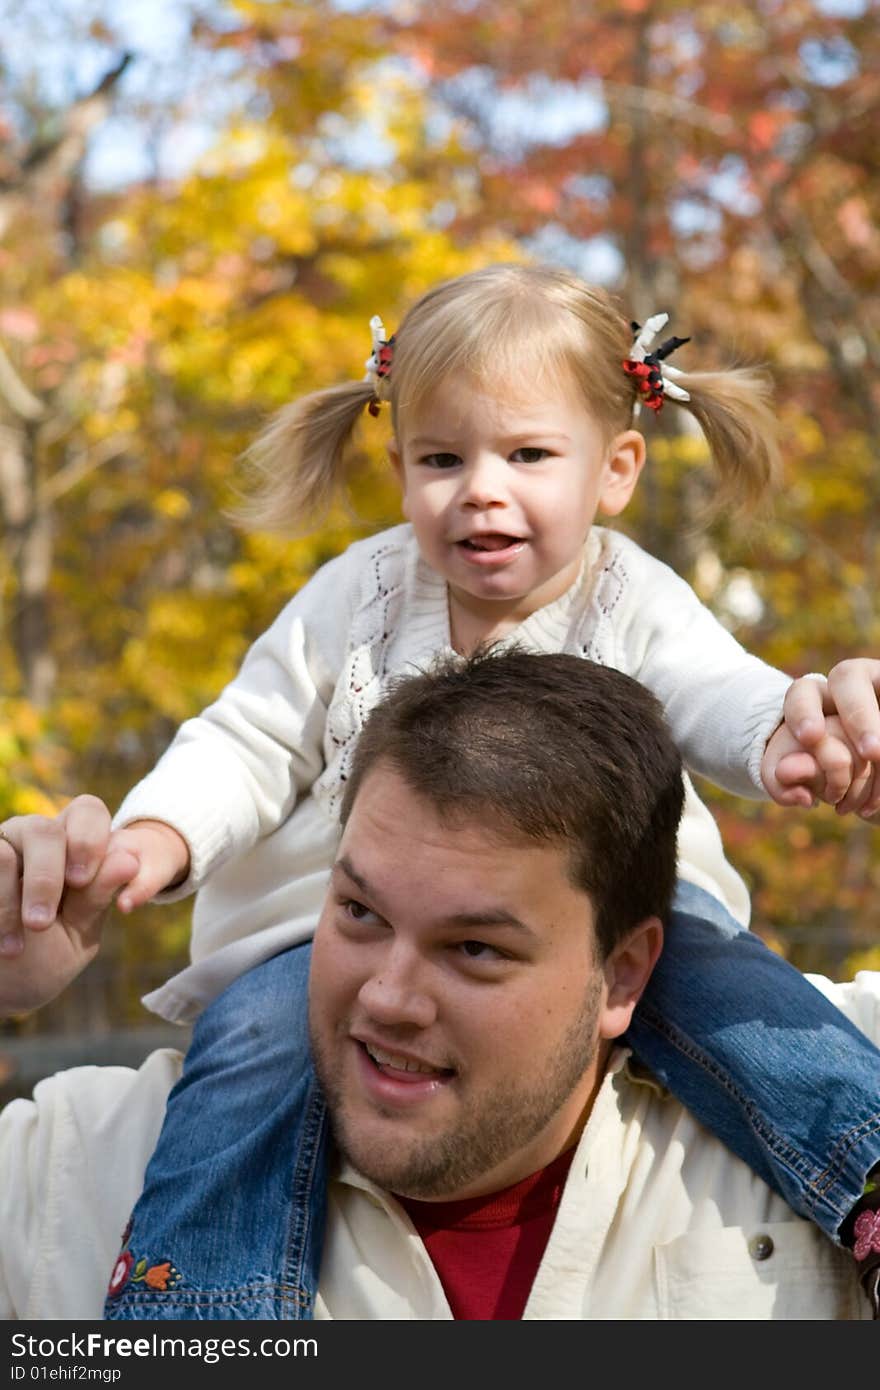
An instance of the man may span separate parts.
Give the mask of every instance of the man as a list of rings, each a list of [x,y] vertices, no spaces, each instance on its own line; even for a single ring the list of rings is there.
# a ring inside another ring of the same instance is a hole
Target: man
[[[679,760],[652,697],[624,675],[567,657],[507,653],[405,680],[373,714],[361,737],[344,807],[345,827],[313,950],[310,1007],[314,1051],[337,1143],[316,1316],[336,1318],[868,1318],[852,1261],[801,1219],[613,1045],[626,1027],[659,953],[675,872],[675,841],[682,794]],[[165,1051],[152,1055],[139,1071],[82,1069],[44,1081],[35,1102],[15,1102],[0,1120],[0,1316],[98,1318],[122,1226],[139,1189],[181,1059]],[[880,980],[867,975],[834,997],[866,1031],[880,1036]],[[124,876],[108,861],[99,884],[71,902],[75,937],[94,932],[100,910]],[[173,1251],[141,1276],[174,1282]]]

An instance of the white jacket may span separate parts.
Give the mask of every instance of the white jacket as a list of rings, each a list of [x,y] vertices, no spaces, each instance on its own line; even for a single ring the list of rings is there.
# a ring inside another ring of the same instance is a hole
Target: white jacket
[[[192,966],[144,1001],[168,1020],[190,1020],[243,970],[314,933],[338,837],[337,810],[357,735],[392,677],[428,665],[440,653],[451,653],[446,583],[423,562],[410,526],[402,525],[358,543],[319,570],[250,650],[238,675],[206,711],[184,724],[156,768],[125,798],[114,824],[152,817],[172,824],[191,846],[191,875],[166,901],[200,888],[193,917]],[[535,651],[568,652],[614,667],[638,679],[659,697],[687,767],[742,796],[764,795],[758,769],[767,739],[779,722],[788,678],[747,653],[675,573],[617,532],[592,528],[580,577],[564,596],[528,617],[504,640]],[[714,820],[689,783],[679,842],[679,874],[718,897],[745,926],[749,919],[746,885],[726,860]]]
[[[631,1075],[621,1048],[609,1068],[572,1163],[560,1208],[524,1314],[528,1319],[868,1319],[871,1312],[857,1285],[854,1262],[790,1209],[659,1086]],[[161,1124],[168,1092],[180,1074],[180,1054],[163,1051],[152,1054],[139,1071],[88,1067],[61,1073],[38,1084],[33,1101],[14,1101],[0,1116],[0,1319],[100,1319],[107,1282]],[[451,1313],[424,1247],[400,1207],[349,1168],[331,1183],[328,1227],[316,1314],[320,1318],[443,1319]],[[850,986],[814,980],[865,1033],[880,1042],[880,974],[862,972]]]

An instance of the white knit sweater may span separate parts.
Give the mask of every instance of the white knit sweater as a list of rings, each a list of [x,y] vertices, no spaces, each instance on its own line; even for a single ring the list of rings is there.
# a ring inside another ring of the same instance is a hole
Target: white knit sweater
[[[157,766],[125,799],[113,824],[153,817],[173,825],[191,847],[191,874],[165,901],[198,890],[193,919],[192,965],[146,999],[148,1006],[169,1020],[189,1021],[237,975],[275,952],[310,936],[317,922],[338,837],[337,811],[357,734],[393,676],[427,666],[438,653],[451,652],[446,584],[421,558],[411,528],[404,524],[356,544],[318,571],[248,652],[239,674],[205,712],[184,724]],[[632,675],[659,697],[687,767],[741,796],[763,795],[759,772],[763,747],[779,720],[789,678],[746,653],[677,575],[619,533],[592,528],[580,577],[565,595],[531,615],[504,640],[534,651],[573,653]],[[688,781],[685,812],[679,837],[680,876],[715,894],[742,923],[749,922],[746,886],[725,859],[716,824]]]

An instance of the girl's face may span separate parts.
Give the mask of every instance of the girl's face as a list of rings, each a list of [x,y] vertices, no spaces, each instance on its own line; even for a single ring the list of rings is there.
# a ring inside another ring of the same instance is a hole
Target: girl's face
[[[612,516],[623,510],[631,495],[644,459],[644,440],[632,429],[608,440],[569,382],[538,382],[496,393],[467,377],[443,380],[417,411],[405,413],[389,453],[402,481],[404,513],[412,524],[424,559],[448,581],[453,632],[467,630],[475,641],[501,636],[531,613],[562,595],[575,580],[581,566],[584,543],[597,512]]]

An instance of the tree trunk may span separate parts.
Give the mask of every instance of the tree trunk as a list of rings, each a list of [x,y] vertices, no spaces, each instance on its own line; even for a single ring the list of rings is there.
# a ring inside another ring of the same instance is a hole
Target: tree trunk
[[[51,507],[40,500],[38,483],[37,432],[34,422],[18,421],[0,426],[0,509],[4,518],[7,559],[14,577],[14,593],[12,615],[9,626],[24,696],[38,708],[45,708],[51,699],[55,676],[55,667],[51,652],[48,594],[52,563],[53,520]]]

